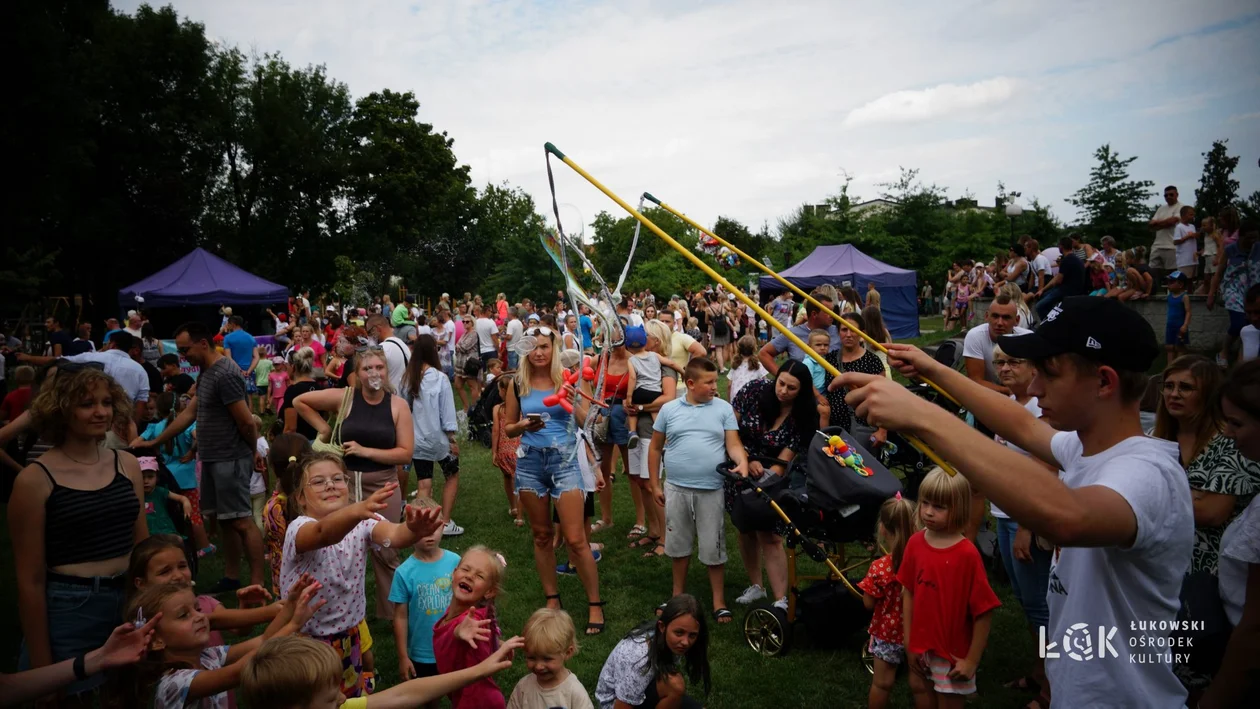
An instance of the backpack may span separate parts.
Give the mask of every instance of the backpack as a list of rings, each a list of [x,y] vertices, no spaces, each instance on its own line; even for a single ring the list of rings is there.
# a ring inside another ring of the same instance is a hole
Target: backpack
[[[469,360],[479,360],[479,338],[478,334],[474,328],[466,331],[456,344],[454,356],[454,367],[456,372],[463,372]]]
[[[712,323],[714,337],[728,337],[730,333],[727,320],[723,313],[715,314],[710,312],[709,316]]]

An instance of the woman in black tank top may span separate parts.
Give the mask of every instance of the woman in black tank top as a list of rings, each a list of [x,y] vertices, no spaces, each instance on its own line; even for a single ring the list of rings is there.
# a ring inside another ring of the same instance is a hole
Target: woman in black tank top
[[[98,444],[115,424],[131,417],[131,402],[120,386],[100,369],[89,368],[58,374],[31,405],[32,423],[52,448],[17,476],[8,512],[16,567],[20,618],[24,636],[22,657],[32,667],[41,667],[78,656],[103,644],[119,621],[125,590],[125,574],[133,545],[148,536],[143,504],[143,484],[137,460],[128,453],[106,450]],[[103,680],[99,676],[71,685],[66,693],[77,694],[94,689]]]
[[[379,513],[390,522],[400,520],[407,479],[406,464],[411,462],[413,447],[413,424],[411,412],[403,397],[391,393],[386,359],[382,348],[372,347],[356,352],[354,358],[356,383],[349,412],[341,426],[340,437],[345,452],[344,461],[352,477],[351,486],[357,502],[392,482],[399,483],[399,489],[389,498],[387,508]],[[343,400],[345,388],[306,392],[294,400],[294,406],[301,417],[316,429],[321,439],[327,441],[332,427],[322,416],[328,412],[335,418]],[[378,619],[393,619],[393,605],[387,601],[393,573],[400,563],[396,549],[373,549],[373,565],[376,581],[376,615]]]

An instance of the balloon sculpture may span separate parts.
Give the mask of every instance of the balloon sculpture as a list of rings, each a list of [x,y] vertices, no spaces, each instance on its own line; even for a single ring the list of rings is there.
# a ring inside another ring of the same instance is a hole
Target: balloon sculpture
[[[703,234],[700,237],[696,246],[696,250],[714,257],[718,263],[727,268],[733,268],[739,265],[740,262],[738,256],[727,247],[720,244],[717,240],[710,236]]]
[[[550,407],[558,405],[571,415],[573,411],[572,394],[576,392],[590,402],[598,406],[606,406],[603,402],[598,401],[577,387],[581,378],[592,383],[596,378],[596,372],[590,364],[590,357],[585,357],[582,364],[581,372],[566,369],[563,373],[564,384],[559,391],[548,396],[543,399],[544,406]]]
[[[832,435],[828,441],[828,445],[822,450],[840,464],[850,468],[859,475],[866,477],[873,475],[873,470],[864,464],[863,457],[855,450],[847,445],[840,435]]]

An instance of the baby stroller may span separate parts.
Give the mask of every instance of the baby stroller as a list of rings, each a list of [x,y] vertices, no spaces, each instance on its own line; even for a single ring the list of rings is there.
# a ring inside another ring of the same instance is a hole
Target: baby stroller
[[[869,624],[870,614],[864,607],[855,584],[863,578],[869,565],[877,556],[875,529],[881,504],[902,490],[901,482],[847,432],[836,426],[816,432],[805,455],[797,458],[789,475],[762,486],[731,472],[729,462],[717,468],[724,477],[731,500],[731,517],[741,529],[775,530],[786,538],[788,563],[788,610],[773,606],[752,608],[744,617],[744,637],[752,649],[765,656],[778,656],[790,650],[793,623],[804,619],[815,642],[824,640],[839,641]],[[828,574],[819,576],[799,575],[795,559],[800,552],[827,567]],[[838,437],[855,457],[842,456],[833,445]],[[766,467],[783,461],[760,459]],[[800,582],[813,582],[803,589]],[[859,456],[861,467],[853,467]]]

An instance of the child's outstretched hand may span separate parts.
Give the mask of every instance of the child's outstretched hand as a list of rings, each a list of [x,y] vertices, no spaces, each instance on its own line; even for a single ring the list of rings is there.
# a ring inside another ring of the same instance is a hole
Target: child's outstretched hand
[[[236,591],[238,603],[241,607],[253,607],[260,606],[273,600],[273,596],[267,589],[260,585],[254,584],[240,589]]]
[[[492,632],[489,626],[494,620],[490,618],[478,620],[471,613],[467,613],[454,630],[455,637],[466,642],[475,649],[479,642],[489,642]]]
[[[362,519],[371,519],[378,513],[388,507],[388,500],[398,489],[398,483],[394,482],[389,482],[360,503]]]
[[[515,636],[502,643],[498,649],[479,664],[479,668],[485,670],[488,676],[511,667],[515,650],[524,647],[524,639],[520,636]]]
[[[304,627],[317,611],[326,604],[327,599],[314,600],[314,596],[322,589],[322,585],[317,582],[313,582],[302,591],[295,603],[291,604],[292,614],[288,624],[296,631]]]
[[[442,508],[430,508],[422,509],[407,504],[404,508],[405,518],[405,525],[419,538],[423,538],[432,534],[443,525],[441,517]]]

